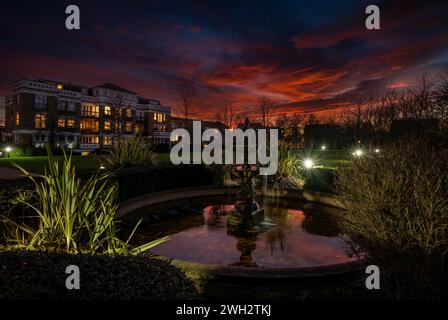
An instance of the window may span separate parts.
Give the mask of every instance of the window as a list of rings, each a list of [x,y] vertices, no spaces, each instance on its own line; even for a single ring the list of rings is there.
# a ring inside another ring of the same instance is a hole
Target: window
[[[104,136],[103,140],[103,144],[106,145],[111,145],[112,143],[112,141],[111,136]]]
[[[74,128],[75,126],[75,119],[71,118],[67,118],[66,126],[69,128]]]
[[[67,105],[67,111],[73,112],[76,111],[76,107],[75,102],[68,102]]]
[[[144,121],[144,112],[140,111],[138,111],[136,112],[137,120],[140,121]]]
[[[111,121],[107,120],[105,121],[104,122],[104,130],[110,130],[111,128]]]
[[[18,126],[19,126],[20,122],[20,116],[19,112],[16,112],[15,115],[15,125]]]
[[[99,142],[99,136],[82,136],[81,138],[81,142],[83,143],[90,144],[98,144]]]
[[[111,107],[109,106],[105,106],[104,109],[104,115],[110,116],[111,114]]]
[[[127,109],[126,112],[126,116],[127,118],[131,118],[132,116],[132,109]]]
[[[158,113],[154,113],[154,121],[155,121],[159,123],[164,122],[166,119],[166,115],[164,114]]]
[[[65,118],[58,118],[57,121],[57,126],[61,128],[65,127]]]
[[[82,108],[82,116],[95,117],[99,117],[99,106],[87,105],[83,105]]]
[[[141,134],[142,130],[142,124],[137,123],[136,125],[135,123],[135,133],[137,134]]]
[[[125,126],[125,130],[128,132],[132,131],[132,123],[130,122],[126,122]]]
[[[87,119],[83,119],[85,120],[81,120],[80,125],[81,130],[87,130],[91,131],[98,132],[99,126],[99,124],[97,120]]]
[[[43,129],[46,128],[46,114],[42,113],[36,113],[35,118],[35,127],[39,129]]]
[[[64,101],[58,101],[58,109],[61,110],[65,110],[66,104],[66,102]]]
[[[47,100],[45,95],[40,95],[36,94],[35,97],[35,108],[40,109],[46,109],[47,105]]]

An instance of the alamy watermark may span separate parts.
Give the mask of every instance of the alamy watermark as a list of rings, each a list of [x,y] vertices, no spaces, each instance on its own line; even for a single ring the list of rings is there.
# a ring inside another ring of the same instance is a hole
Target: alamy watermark
[[[224,137],[222,132],[217,129],[207,129],[202,132],[201,121],[193,121],[192,138],[186,129],[179,128],[172,131],[170,137],[171,141],[178,141],[172,148],[170,155],[171,162],[176,165],[181,164],[218,164],[237,165],[241,164],[260,165],[260,175],[272,175],[276,174],[278,167],[278,129],[258,129],[248,128],[244,130],[240,129],[224,129]]]

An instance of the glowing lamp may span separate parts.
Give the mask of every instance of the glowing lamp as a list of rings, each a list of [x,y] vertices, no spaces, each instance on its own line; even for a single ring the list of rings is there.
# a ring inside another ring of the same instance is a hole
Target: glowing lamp
[[[363,151],[360,149],[358,149],[354,151],[353,154],[354,156],[361,157],[363,155]]]
[[[313,160],[309,159],[305,159],[303,163],[305,168],[310,169],[314,167],[314,163]]]

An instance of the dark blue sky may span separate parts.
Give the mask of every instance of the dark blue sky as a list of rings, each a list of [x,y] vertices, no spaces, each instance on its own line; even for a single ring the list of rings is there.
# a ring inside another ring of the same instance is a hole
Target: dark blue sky
[[[0,94],[7,94],[11,88],[11,81],[24,77],[33,78],[47,78],[94,86],[103,82],[112,82],[176,108],[180,92],[193,87],[197,91],[196,115],[211,118],[224,102],[233,102],[238,111],[243,112],[260,96],[268,96],[284,105],[281,110],[286,112],[336,109],[348,99],[347,92],[373,87],[380,88],[409,86],[423,74],[435,74],[448,70],[448,5],[443,2],[396,0],[392,1],[181,1],[15,1],[1,0],[0,7],[2,18],[0,25]],[[65,30],[65,6],[76,3],[81,9],[81,31]],[[365,7],[370,4],[377,4],[381,9],[381,30],[365,30]]]

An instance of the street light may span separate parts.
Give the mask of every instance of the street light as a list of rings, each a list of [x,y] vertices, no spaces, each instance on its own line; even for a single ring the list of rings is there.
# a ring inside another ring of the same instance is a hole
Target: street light
[[[375,149],[375,153],[379,153],[381,151],[379,149]]]
[[[321,149],[324,150],[326,150],[326,146],[324,145],[322,145]]]

